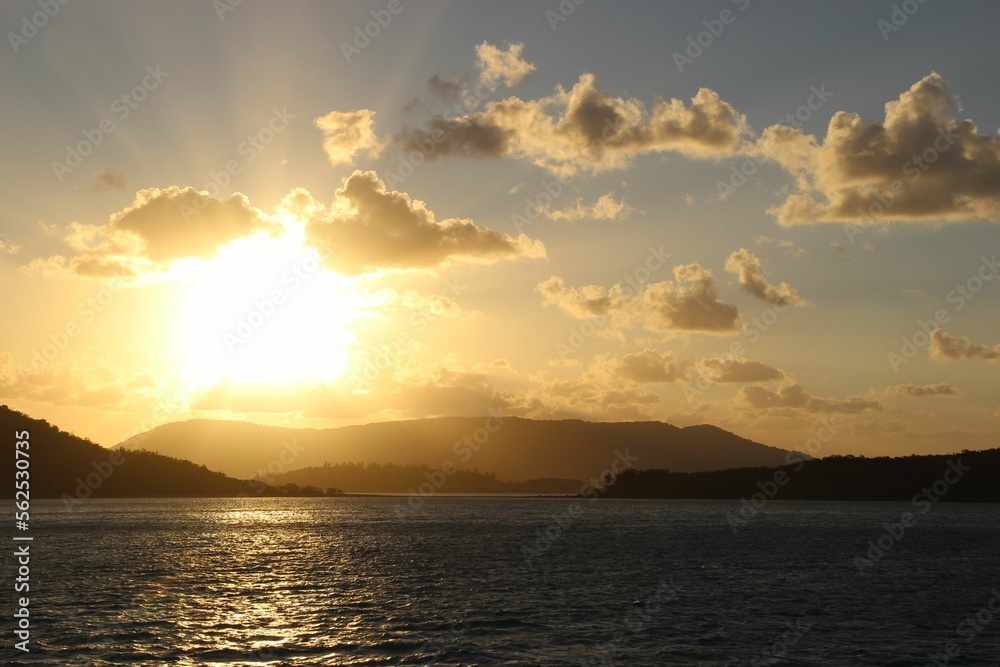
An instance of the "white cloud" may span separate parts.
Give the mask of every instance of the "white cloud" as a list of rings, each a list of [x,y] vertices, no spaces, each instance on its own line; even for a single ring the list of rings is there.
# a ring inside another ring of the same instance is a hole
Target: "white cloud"
[[[352,112],[343,112],[333,111],[314,120],[314,125],[322,131],[324,139],[323,148],[331,165],[350,164],[359,151],[366,151],[371,157],[376,157],[384,145],[375,135],[373,125],[375,112],[367,108]]]
[[[742,247],[740,250],[733,252],[727,260],[725,266],[726,271],[738,276],[739,284],[745,292],[759,299],[771,304],[785,306],[809,306],[809,302],[801,297],[796,290],[787,283],[783,282],[776,286],[769,283],[767,279],[767,274],[763,269],[759,259],[752,252]]]
[[[544,245],[523,235],[514,238],[490,229],[479,227],[467,219],[447,219],[439,222],[423,202],[411,199],[405,192],[389,191],[374,171],[355,171],[336,192],[333,205],[323,210],[303,191],[298,191],[288,206],[309,212],[306,233],[310,243],[327,251],[325,259],[328,268],[344,274],[353,275],[387,269],[431,268],[453,262],[489,263],[522,257],[545,257]]]
[[[523,48],[523,43],[510,44],[505,51],[484,41],[476,46],[477,66],[480,72],[480,80],[485,86],[492,87],[502,80],[507,88],[511,88],[515,86],[536,69],[534,65],[520,58]]]
[[[820,222],[954,221],[983,219],[1000,214],[1000,136],[980,133],[972,120],[958,120],[953,113],[961,108],[956,98],[951,96],[944,78],[932,72],[885,106],[884,122],[865,121],[859,115],[842,111],[833,115],[822,143],[798,130],[778,125],[767,128],[753,150],[775,161],[797,177],[797,190],[771,211],[784,226]]]

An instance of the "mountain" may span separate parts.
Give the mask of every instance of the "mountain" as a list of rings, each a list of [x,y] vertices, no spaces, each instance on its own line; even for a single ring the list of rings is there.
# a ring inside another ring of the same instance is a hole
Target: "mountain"
[[[0,497],[11,498],[15,494],[15,470],[26,470],[30,498],[63,498],[69,502],[92,497],[139,497],[180,496],[215,497],[262,494],[273,495],[281,493],[260,483],[235,479],[190,462],[151,452],[126,449],[109,449],[61,430],[44,420],[38,420],[4,406],[0,406],[0,431],[6,440],[4,447],[9,452],[0,468],[0,475],[9,482],[2,485]],[[15,444],[19,441],[26,442],[27,446]],[[17,455],[15,451],[23,451],[26,455]],[[17,479],[23,481],[25,474]]]
[[[759,503],[771,498],[786,500],[853,500],[908,501],[921,508],[938,501],[1000,502],[1000,448],[947,455],[914,455],[896,458],[878,457],[833,456],[822,459],[800,461],[776,468],[746,468],[709,472],[685,473],[662,470],[624,471],[605,492],[605,498],[663,498],[746,499]]]
[[[347,462],[432,466],[434,470],[451,464],[459,469],[487,471],[506,481],[548,478],[590,480],[613,468],[621,470],[626,460],[635,468],[667,468],[680,471],[699,471],[751,466],[778,467],[786,462],[786,451],[757,443],[709,425],[680,428],[661,422],[590,422],[578,420],[544,421],[510,417],[479,417],[475,418],[441,418],[386,422],[321,430],[280,428],[233,421],[193,420],[162,425],[119,444],[131,448],[141,447],[169,456],[191,460],[236,477],[256,477],[267,480],[295,469]]]
[[[501,493],[575,495],[581,492],[584,482],[570,479],[537,479],[520,482],[504,482],[497,479],[496,475],[466,470],[449,470],[445,474],[425,465],[410,465],[343,463],[341,464],[302,468],[271,477],[268,481],[278,486],[294,484],[300,487],[335,488],[347,493],[396,493],[401,494],[437,491],[452,493],[487,494]]]

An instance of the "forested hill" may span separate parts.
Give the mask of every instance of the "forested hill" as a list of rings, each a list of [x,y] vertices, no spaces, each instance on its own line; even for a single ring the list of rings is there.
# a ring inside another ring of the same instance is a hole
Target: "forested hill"
[[[624,471],[604,494],[608,498],[725,499],[750,498],[758,493],[769,499],[917,501],[921,498],[931,501],[1000,502],[1000,448],[981,451],[969,451],[948,455],[915,455],[896,458],[882,457],[872,458],[837,456],[799,462],[775,468],[755,467],[706,472],[686,473],[658,470]]]
[[[191,462],[150,452],[129,449],[111,450],[61,430],[44,420],[34,419],[5,405],[0,407],[0,441],[7,454],[3,456],[0,475],[9,482],[1,484],[0,497],[12,498],[15,490],[15,467],[19,466],[26,471],[31,498],[70,498],[187,496],[214,497],[278,493],[262,484],[235,479]],[[16,460],[15,447],[25,453]],[[28,442],[27,447],[17,445],[17,441]]]

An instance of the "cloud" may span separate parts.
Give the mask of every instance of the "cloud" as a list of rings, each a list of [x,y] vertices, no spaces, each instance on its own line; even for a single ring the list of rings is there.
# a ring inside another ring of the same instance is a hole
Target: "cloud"
[[[125,189],[125,176],[119,171],[110,166],[105,166],[94,174],[95,182],[93,187],[93,191],[97,192],[108,189]]]
[[[626,354],[616,366],[615,371],[617,375],[637,383],[670,383],[689,380],[689,375],[676,361],[675,355],[671,352],[667,352],[662,355],[653,349],[647,348],[640,353]]]
[[[307,212],[306,236],[310,245],[327,250],[325,261],[329,268],[342,274],[353,275],[387,269],[431,268],[453,262],[491,263],[506,259],[545,256],[544,245],[523,235],[513,238],[492,230],[476,226],[470,219],[453,219],[438,221],[422,201],[411,199],[406,193],[388,190],[376,173],[355,171],[336,192],[333,204],[327,208],[319,206],[303,191],[295,192],[285,205]]]
[[[0,233],[0,255],[13,255],[21,251],[21,246],[12,241],[8,235]]]
[[[943,396],[950,397],[962,396],[962,392],[951,384],[946,383],[942,383],[926,385],[916,385],[909,383],[886,387],[885,393],[890,396],[913,397]]]
[[[359,151],[366,151],[371,157],[376,157],[384,145],[376,136],[373,129],[374,110],[362,109],[354,112],[343,112],[333,111],[314,120],[314,125],[322,131],[324,139],[323,148],[331,165],[350,164]]]
[[[762,362],[733,357],[723,357],[719,358],[707,358],[698,362],[697,366],[704,375],[713,382],[720,383],[735,383],[746,384],[784,379],[786,375],[783,371]]]
[[[223,245],[258,232],[278,233],[281,227],[251,205],[245,196],[237,193],[225,199],[218,199],[188,187],[171,186],[165,189],[151,188],[138,191],[132,205],[112,215],[106,225],[94,225],[72,222],[63,239],[75,253],[68,258],[61,255],[33,260],[28,266],[29,271],[50,275],[65,274],[94,278],[129,277],[164,266],[173,260],[185,258],[211,258]]]
[[[775,305],[788,306],[802,306],[809,305],[808,301],[800,297],[796,289],[784,282],[776,286],[770,284],[767,280],[767,274],[763,269],[759,259],[752,252],[742,247],[740,250],[733,252],[727,260],[725,266],[726,271],[738,276],[739,283],[743,290],[754,297]]]
[[[853,414],[868,411],[882,411],[882,406],[879,401],[858,397],[852,397],[845,399],[838,399],[817,397],[807,392],[797,383],[791,383],[781,387],[776,391],[760,386],[742,386],[732,404],[739,409],[746,410],[767,411],[778,409],[785,409],[809,413],[820,413],[829,414],[834,413]]]
[[[931,333],[930,348],[930,354],[932,358],[941,361],[980,359],[993,362],[1000,360],[1000,344],[991,347],[972,343],[967,337],[959,338],[952,337],[943,328],[938,328]]]
[[[408,289],[401,292],[391,288],[383,288],[371,293],[365,294],[365,301],[382,316],[393,314],[404,314],[410,317],[417,315],[428,322],[440,318],[460,317],[464,313],[457,302],[444,295],[435,294],[427,295]]]
[[[536,69],[534,65],[525,61],[521,57],[523,43],[510,44],[505,51],[484,41],[476,46],[477,66],[480,72],[480,79],[483,84],[490,87],[495,86],[501,79],[507,88],[513,88]]]
[[[944,78],[932,72],[885,106],[884,122],[866,121],[856,114],[841,111],[833,115],[822,143],[799,130],[776,125],[766,130],[754,148],[760,155],[773,160],[797,177],[798,192],[792,194],[780,205],[771,210],[783,226],[821,222],[956,221],[988,218],[1000,214],[1000,136],[980,133],[972,120],[957,120],[953,112],[961,109],[957,99],[950,95]]]
[[[764,235],[760,235],[754,238],[755,244],[760,245],[771,244],[775,244],[780,248],[793,256],[799,256],[806,254],[806,250],[798,247],[794,241],[775,239]]]
[[[463,84],[459,79],[445,80],[434,74],[427,82],[428,87],[434,95],[446,102],[455,102],[460,99],[464,89]]]
[[[0,352],[0,396],[54,405],[69,405],[91,407],[135,408],[142,406],[148,407],[146,402],[152,398],[150,391],[157,382],[145,371],[130,373],[88,356],[63,364],[44,362],[40,365],[34,362],[15,364],[10,352]]]
[[[740,319],[736,306],[721,301],[716,292],[714,279],[711,272],[696,263],[674,267],[676,282],[664,281],[648,285],[641,296],[641,306],[646,319],[647,327],[655,331],[697,331],[720,334],[736,333],[739,329]]]
[[[252,206],[244,195],[237,193],[225,199],[218,199],[196,191],[189,187],[183,189],[173,186],[164,189],[151,188],[138,191],[133,205],[112,216],[109,226],[112,237],[121,233],[136,235],[143,242],[143,255],[156,263],[186,257],[210,258],[223,245],[261,230],[275,232],[279,228],[260,211]]]
[[[536,291],[543,295],[543,305],[554,305],[577,319],[612,316],[617,324],[625,324],[636,318],[641,319],[647,329],[659,332],[694,331],[721,334],[735,333],[739,328],[740,321],[737,307],[719,300],[711,272],[696,263],[674,267],[675,282],[666,281],[649,284],[639,288],[639,292],[617,285],[607,288],[595,285],[589,285],[578,288],[567,287],[561,277],[553,276],[536,286]]]
[[[552,276],[536,286],[536,291],[542,295],[544,306],[554,305],[576,319],[588,319],[594,317],[603,317],[624,308],[628,302],[619,285],[608,289],[595,285],[587,285],[580,288],[567,287],[562,277]]]
[[[581,199],[577,199],[573,207],[561,210],[553,210],[543,207],[542,212],[548,219],[573,221],[582,219],[605,220],[617,221],[627,216],[633,209],[621,200],[616,201],[611,193],[600,196],[595,203],[590,205],[584,205]]]
[[[745,119],[709,88],[700,89],[689,105],[678,99],[656,101],[648,113],[642,101],[617,97],[596,86],[594,74],[583,74],[570,91],[558,86],[551,96],[528,101],[513,97],[491,103],[482,111],[454,118],[432,117],[423,128],[406,128],[398,139],[408,151],[425,144],[437,146],[431,158],[452,155],[487,157],[506,156],[525,159],[553,173],[574,174],[580,171],[596,172],[627,167],[635,156],[647,153],[673,151],[695,158],[714,158],[734,153],[749,132]]]
[[[613,358],[600,357],[579,377],[567,379],[557,379],[547,372],[540,372],[536,378],[540,382],[539,386],[528,390],[517,400],[518,412],[533,418],[554,419],[576,418],[604,420],[649,419],[651,407],[660,404],[660,397],[654,392],[616,374],[617,362]]]

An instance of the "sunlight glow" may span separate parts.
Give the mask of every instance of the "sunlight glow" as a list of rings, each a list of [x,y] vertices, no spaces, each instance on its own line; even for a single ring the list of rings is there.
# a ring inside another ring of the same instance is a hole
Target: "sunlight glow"
[[[220,249],[219,254],[210,260],[189,260],[174,266],[171,277],[186,283],[185,312],[179,315],[177,326],[178,354],[184,367],[194,371],[204,387],[225,379],[241,383],[283,383],[296,380],[331,381],[343,372],[349,348],[356,339],[346,326],[357,317],[354,282],[324,270],[317,250],[304,248],[295,224],[288,224],[286,234],[279,238],[256,236],[236,241]]]

